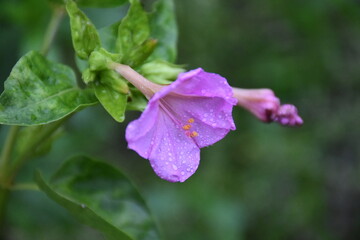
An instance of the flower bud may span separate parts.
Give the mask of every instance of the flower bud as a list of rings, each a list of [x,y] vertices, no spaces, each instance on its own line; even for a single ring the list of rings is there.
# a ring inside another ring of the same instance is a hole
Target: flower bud
[[[298,114],[297,108],[293,105],[289,104],[285,104],[281,106],[280,106],[275,117],[274,116],[274,121],[275,121],[283,125],[294,126],[299,126],[303,124],[303,120],[302,119]]]
[[[145,64],[140,67],[139,72],[145,77],[151,81],[160,84],[168,84],[177,79],[178,75],[186,70],[177,65],[169,63],[165,61],[159,60],[155,60]]]
[[[96,73],[92,71],[88,68],[84,70],[82,74],[82,78],[85,84],[89,84],[89,83],[94,81],[96,78]]]
[[[118,74],[115,71],[111,70],[105,70],[100,73],[100,82],[110,87],[114,90],[122,94],[128,94],[129,92],[129,88],[125,80]]]
[[[273,91],[269,89],[247,89],[233,88],[233,92],[234,96],[238,101],[237,105],[243,107],[249,111],[259,119],[264,122],[272,122],[274,121],[279,123],[282,125],[295,126],[299,126],[303,124],[303,121],[297,112],[297,108],[295,106],[288,104],[280,105],[280,101],[275,95]]]

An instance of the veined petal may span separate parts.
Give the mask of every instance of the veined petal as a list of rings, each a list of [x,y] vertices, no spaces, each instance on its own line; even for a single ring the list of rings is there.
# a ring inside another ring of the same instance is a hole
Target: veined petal
[[[157,175],[166,180],[172,182],[183,182],[195,172],[199,164],[200,158],[200,150],[191,138],[185,134],[182,128],[175,122],[173,120],[169,114],[165,112],[158,106],[158,102],[152,102],[144,112],[139,119],[134,121],[129,124],[126,130],[126,138],[128,142],[128,147],[136,151],[142,157],[150,160],[151,165]]]

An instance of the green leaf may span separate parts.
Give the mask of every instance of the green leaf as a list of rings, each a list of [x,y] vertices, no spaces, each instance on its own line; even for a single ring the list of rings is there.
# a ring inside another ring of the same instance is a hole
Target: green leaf
[[[102,105],[106,110],[116,121],[120,122],[124,121],[125,117],[125,113],[127,100],[127,94],[125,94],[125,91],[128,91],[127,85],[124,80],[123,83],[126,87],[121,85],[121,83],[114,82],[110,75],[108,73],[113,72],[109,70],[109,72],[102,72],[100,75],[100,80],[94,83],[94,87],[96,96]],[[117,81],[123,81],[118,79]],[[121,90],[124,89],[124,92]]]
[[[49,61],[43,57],[40,53],[32,51],[21,58],[14,67],[4,85],[4,91],[0,97],[0,123],[11,125],[36,125],[49,123],[60,119],[83,107],[95,104],[97,101],[91,89],[83,90],[77,87],[74,72],[67,66]]]
[[[155,224],[143,199],[128,179],[119,171],[113,167],[103,162],[99,162],[84,156],[79,156],[71,159],[64,164],[54,175],[49,184],[44,180],[39,172],[36,173],[35,179],[40,189],[49,196],[53,200],[65,208],[78,219],[83,223],[88,225],[104,233],[107,239],[116,240],[128,240],[132,239],[141,240],[153,240],[160,239]]]
[[[158,44],[150,58],[150,60],[157,59],[161,59],[170,62],[175,62],[177,53],[177,40],[178,32],[175,13],[174,4],[174,0],[159,0],[154,3],[153,12],[150,16],[151,37],[158,40]]]
[[[77,0],[77,2],[79,6],[88,7],[95,7],[102,8],[118,6],[122,5],[128,2],[128,0]]]
[[[127,14],[121,22],[118,29],[118,33],[115,47],[116,49],[116,53],[120,53],[123,57],[122,56],[123,62],[121,63],[128,64],[124,61],[130,61],[134,56],[133,51],[143,45],[150,35],[150,30],[148,18],[147,14],[142,7],[139,0],[130,0],[131,5],[129,10]],[[136,53],[141,55],[141,52]]]
[[[157,44],[157,40],[153,39],[149,39],[150,29],[147,14],[142,8],[138,0],[133,0],[130,8],[126,17],[122,20],[99,30],[99,34],[104,48],[109,52],[118,53],[121,55],[119,62],[134,67],[141,65],[153,52]]]
[[[93,50],[99,49],[101,45],[100,38],[97,31],[95,27],[87,16],[78,8],[76,3],[71,0],[67,0],[66,4],[66,8],[70,19],[71,32],[73,44],[76,54],[82,59],[87,59]]]

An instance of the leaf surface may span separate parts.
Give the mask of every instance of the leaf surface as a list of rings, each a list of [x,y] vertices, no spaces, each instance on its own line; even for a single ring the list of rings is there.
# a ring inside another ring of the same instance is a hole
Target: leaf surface
[[[74,73],[71,68],[61,64],[52,62],[43,57],[40,53],[33,51],[25,55],[16,63],[4,85],[4,91],[0,97],[0,123],[11,125],[36,125],[49,123],[60,119],[83,107],[89,106],[97,103],[93,90],[89,89],[83,90],[77,86]]]
[[[78,156],[72,158],[63,165],[54,175],[49,183],[45,181],[39,172],[36,173],[35,179],[40,189],[49,196],[53,200],[65,208],[78,219],[82,222],[104,233],[107,239],[114,240],[153,240],[160,239],[155,224],[143,199],[128,179],[119,171],[110,165],[84,156]]]

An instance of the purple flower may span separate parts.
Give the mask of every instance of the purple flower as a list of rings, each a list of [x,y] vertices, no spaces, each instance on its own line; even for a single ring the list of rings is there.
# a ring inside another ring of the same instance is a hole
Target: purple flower
[[[232,89],[228,84],[225,78],[213,73],[208,73],[199,68],[179,75],[176,81],[169,85],[164,87],[150,82],[143,78],[139,80],[139,76],[127,69],[121,69],[117,66],[116,70],[143,92],[150,99],[146,108],[139,119],[131,122],[126,129],[126,137],[129,148],[134,150],[142,157],[150,160],[151,166],[159,177],[171,182],[183,182],[193,174],[198,167],[200,159],[200,148],[211,145],[220,140],[231,130],[235,130],[235,125],[232,116],[232,108],[237,102],[233,95]]]
[[[256,116],[259,119],[264,122],[271,122],[275,121],[283,125],[292,126],[299,126],[303,124],[302,118],[298,114],[297,109],[295,106],[288,104],[280,105],[280,101],[274,94],[272,90],[268,89],[247,89],[233,88],[234,97],[238,100],[237,105],[242,107],[246,109]]]

